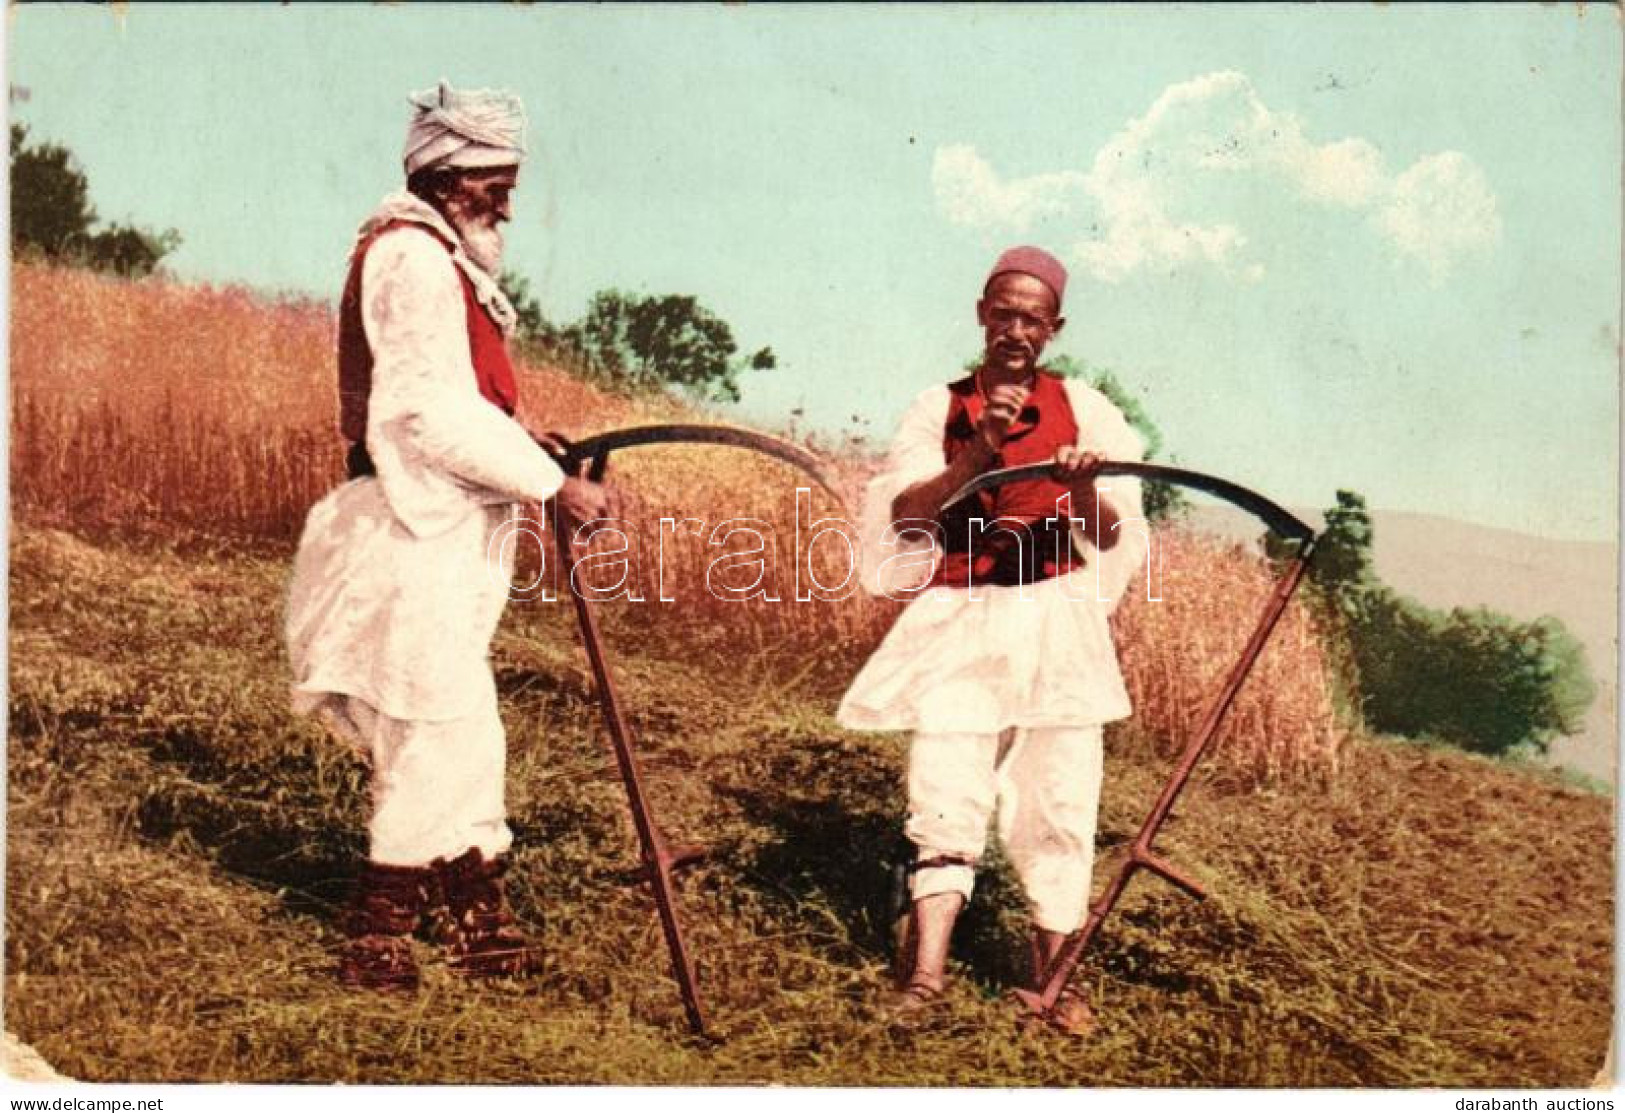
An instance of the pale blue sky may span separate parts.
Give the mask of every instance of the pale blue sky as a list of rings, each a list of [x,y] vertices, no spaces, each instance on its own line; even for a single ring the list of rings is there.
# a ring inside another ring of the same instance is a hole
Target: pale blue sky
[[[781,370],[748,377],[744,416],[773,425],[799,405],[816,426],[839,430],[856,414],[882,439],[909,398],[978,350],[972,306],[991,257],[1009,242],[1044,243],[1073,267],[1068,329],[1055,349],[1112,368],[1142,393],[1181,463],[1232,477],[1295,505],[1326,506],[1339,486],[1357,488],[1379,507],[1425,511],[1558,536],[1612,538],[1616,531],[1621,39],[1616,11],[1567,7],[822,7],[232,7],[10,8],[9,78],[29,92],[12,114],[79,155],[103,216],[180,229],[179,275],[336,296],[351,229],[397,178],[408,91],[439,80],[514,88],[530,109],[532,150],[508,253],[556,320],[573,318],[600,287],[695,294],[733,324],[743,349],[772,344]]]

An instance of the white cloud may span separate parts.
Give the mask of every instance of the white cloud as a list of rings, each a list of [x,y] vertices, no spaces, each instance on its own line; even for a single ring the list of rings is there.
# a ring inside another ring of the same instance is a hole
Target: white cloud
[[[1499,241],[1502,229],[1495,198],[1481,170],[1461,153],[1451,151],[1423,158],[1396,179],[1384,204],[1373,216],[1373,223],[1403,253],[1420,259],[1437,283],[1446,275],[1460,256],[1492,247]]]
[[[1306,142],[1297,157],[1288,163],[1289,172],[1306,196],[1318,201],[1355,208],[1368,205],[1383,192],[1385,177],[1382,156],[1374,146],[1364,139],[1352,138],[1315,147]]]
[[[1119,197],[1113,214],[1106,222],[1106,234],[1102,237],[1083,241],[1076,246],[1075,255],[1095,277],[1105,281],[1117,281],[1143,267],[1172,264],[1176,266],[1199,261],[1226,267],[1234,253],[1246,243],[1246,237],[1233,225],[1174,224],[1159,207],[1140,198]]]
[[[1389,175],[1379,148],[1358,136],[1315,144],[1296,115],[1270,109],[1245,74],[1222,70],[1168,86],[1142,116],[1130,120],[1096,152],[1086,171],[1063,170],[1006,180],[970,145],[940,147],[932,168],[939,209],[956,225],[1024,231],[1036,218],[1058,217],[1088,232],[1074,246],[1073,255],[1096,279],[1115,282],[1142,269],[1210,266],[1245,282],[1263,278],[1263,264],[1245,253],[1250,237],[1234,199],[1238,189],[1249,199],[1255,219],[1259,202],[1271,208],[1289,202],[1370,214],[1368,224],[1402,257],[1418,260],[1437,281],[1465,254],[1493,246],[1501,232],[1495,198],[1481,170],[1464,155],[1452,150],[1424,157],[1396,177]],[[1260,220],[1256,233],[1268,237],[1286,220]]]
[[[1013,182],[1002,181],[993,168],[968,145],[952,145],[937,149],[934,157],[932,177],[939,206],[952,223],[970,226],[1003,226],[1017,232],[1024,231],[1036,218],[1067,212],[1070,204],[1068,195],[1080,190],[1083,175],[1075,172],[1060,172],[1033,176]]]

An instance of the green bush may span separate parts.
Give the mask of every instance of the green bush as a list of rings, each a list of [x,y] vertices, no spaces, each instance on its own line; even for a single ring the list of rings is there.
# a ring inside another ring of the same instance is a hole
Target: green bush
[[[1544,752],[1554,737],[1577,731],[1595,692],[1582,646],[1555,617],[1523,622],[1484,608],[1437,611],[1395,592],[1377,578],[1371,556],[1374,533],[1363,497],[1353,491],[1339,491],[1315,553],[1312,580],[1319,600],[1347,639],[1365,720],[1374,730],[1411,736],[1434,736],[1475,752],[1501,756],[1518,751]],[[1282,556],[1283,545],[1270,545],[1273,555]]]
[[[1576,731],[1595,693],[1582,647],[1555,617],[1524,623],[1484,608],[1458,608],[1446,613],[1427,608],[1380,587],[1370,594],[1360,622],[1351,627],[1354,655],[1360,675],[1366,720],[1376,730],[1409,735],[1431,734],[1474,751],[1500,756],[1523,748],[1543,753],[1554,737]]]
[[[627,394],[655,393],[676,387],[701,400],[740,401],[739,376],[747,371],[774,370],[778,360],[767,346],[747,356],[740,354],[730,325],[689,295],[644,296],[611,289],[596,292],[583,319],[562,327],[548,321],[526,278],[514,271],[504,271],[499,280],[518,316],[517,338],[525,354],[563,366],[582,378]]]

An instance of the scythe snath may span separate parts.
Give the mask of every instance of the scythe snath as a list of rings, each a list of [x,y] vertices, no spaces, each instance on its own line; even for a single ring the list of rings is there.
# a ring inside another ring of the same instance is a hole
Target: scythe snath
[[[565,589],[572,596],[583,640],[595,678],[601,712],[627,796],[640,848],[642,874],[651,887],[689,1026],[696,1035],[709,1038],[693,960],[688,952],[678,914],[673,872],[704,857],[704,848],[689,846],[673,848],[666,843],[645,793],[633,745],[633,734],[622,708],[591,605],[573,586],[576,563],[570,540],[555,522],[553,531],[564,570]],[[611,451],[640,446],[677,443],[718,445],[757,451],[802,469],[830,494],[835,494],[816,457],[795,445],[749,430],[723,426],[668,424],[636,427],[609,432],[573,443],[554,436],[562,452],[544,444],[567,475],[575,475],[585,463],[592,481],[602,481]]]
[[[1127,855],[1098,901],[1091,906],[1085,924],[1068,939],[1043,973],[1041,990],[1017,989],[1014,994],[1031,1013],[1049,1020],[1082,955],[1138,871],[1145,868],[1198,900],[1206,894],[1197,882],[1155,852],[1152,844],[1173,806],[1208,747],[1308,568],[1317,538],[1313,529],[1273,501],[1230,481],[1181,468],[1133,462],[1104,461],[1094,473],[1100,476],[1122,475],[1162,481],[1199,490],[1226,500],[1260,518],[1274,533],[1298,543],[1297,552],[1279,579],[1250,637],[1137,834]],[[974,494],[1014,481],[1047,477],[1052,473],[1052,464],[1032,464],[985,473],[955,492],[944,504],[945,509]]]

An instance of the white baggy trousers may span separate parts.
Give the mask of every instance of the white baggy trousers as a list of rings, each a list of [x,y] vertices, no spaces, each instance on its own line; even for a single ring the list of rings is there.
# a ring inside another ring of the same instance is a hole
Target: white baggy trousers
[[[488,859],[508,852],[513,838],[506,821],[505,796],[506,740],[493,691],[490,698],[468,717],[444,721],[417,721],[392,718],[353,696],[334,699],[323,710],[329,727],[355,745],[370,762],[372,812],[369,824],[369,858],[373,863],[405,867],[425,867],[438,858],[452,859],[475,847]]]
[[[1013,728],[1003,734],[916,732],[909,754],[907,837],[918,847],[918,863],[945,858],[976,862],[984,852],[989,822],[997,810],[999,837],[1024,889],[1035,927],[1067,934],[1080,928],[1087,913],[1103,762],[1102,728],[1092,727]],[[912,877],[911,894],[914,899],[955,891],[969,900],[974,884],[974,865],[954,863],[918,867]],[[1000,740],[1010,742],[1000,761]]]

